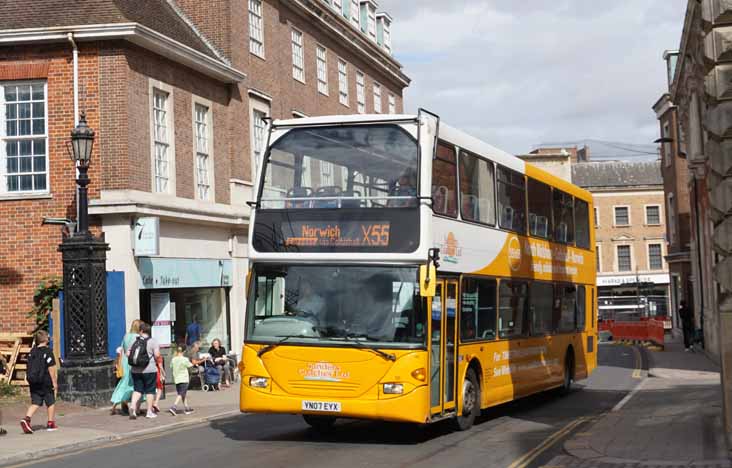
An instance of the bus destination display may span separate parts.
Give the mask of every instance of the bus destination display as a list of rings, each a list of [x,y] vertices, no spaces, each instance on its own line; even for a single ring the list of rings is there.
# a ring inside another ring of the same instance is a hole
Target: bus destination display
[[[286,225],[292,235],[285,237],[285,246],[312,247],[388,247],[390,239],[390,222],[348,221],[335,221],[333,222],[291,222]]]

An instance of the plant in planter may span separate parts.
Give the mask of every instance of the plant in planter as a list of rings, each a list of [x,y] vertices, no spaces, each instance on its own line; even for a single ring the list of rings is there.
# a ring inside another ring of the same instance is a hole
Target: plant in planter
[[[52,309],[54,299],[58,297],[59,291],[63,289],[62,279],[53,275],[52,277],[43,278],[34,292],[33,300],[34,304],[33,308],[28,314],[28,318],[32,318],[35,323],[35,327],[32,332],[33,334],[40,330],[44,330],[48,331],[49,325],[49,316]]]

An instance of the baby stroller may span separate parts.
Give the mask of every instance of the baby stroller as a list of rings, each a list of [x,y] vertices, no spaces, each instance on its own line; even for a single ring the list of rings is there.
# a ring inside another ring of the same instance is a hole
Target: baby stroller
[[[204,369],[202,383],[202,391],[216,390],[220,390],[221,372],[219,368],[210,360],[206,360],[204,364]]]

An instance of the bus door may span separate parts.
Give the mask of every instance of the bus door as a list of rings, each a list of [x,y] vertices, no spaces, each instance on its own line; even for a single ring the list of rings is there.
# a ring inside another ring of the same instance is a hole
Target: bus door
[[[431,415],[439,415],[449,411],[454,411],[456,406],[456,397],[457,351],[456,347],[457,339],[457,311],[458,285],[457,280],[446,280],[442,279],[437,281],[436,293],[431,302],[430,338],[430,375]]]

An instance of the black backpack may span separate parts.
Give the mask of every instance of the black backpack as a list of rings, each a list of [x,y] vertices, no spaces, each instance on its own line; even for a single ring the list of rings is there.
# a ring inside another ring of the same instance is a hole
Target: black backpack
[[[46,353],[34,346],[28,357],[27,366],[26,379],[30,385],[41,385],[46,382],[47,370]]]
[[[150,361],[150,357],[147,351],[147,343],[150,338],[143,338],[142,336],[138,336],[130,348],[128,359],[128,364],[132,367],[140,368],[148,365]]]

